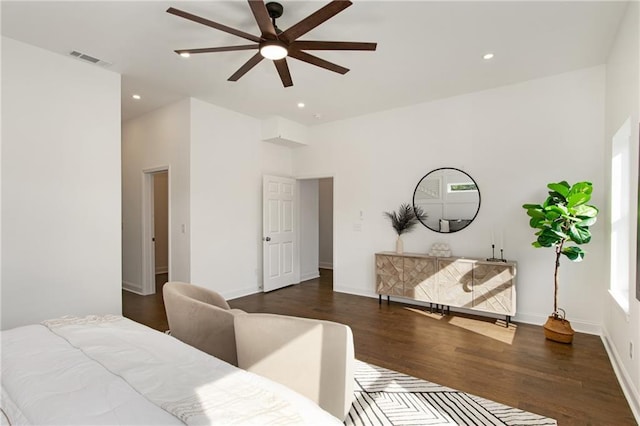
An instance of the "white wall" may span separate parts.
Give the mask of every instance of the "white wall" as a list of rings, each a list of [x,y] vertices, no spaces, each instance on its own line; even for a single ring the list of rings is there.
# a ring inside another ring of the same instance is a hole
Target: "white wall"
[[[300,214],[299,227],[299,242],[298,246],[300,251],[300,281],[303,281],[319,277],[319,190],[318,179],[306,179],[304,180],[298,180]]]
[[[640,50],[640,8],[638,2],[631,2],[623,21],[607,62],[606,97],[606,129],[605,140],[607,144],[604,167],[607,171],[607,182],[610,182],[611,159],[612,155],[611,142],[616,131],[627,119],[631,117],[631,159],[638,160],[638,123],[640,119],[640,68],[639,64]],[[598,294],[605,307],[604,320],[604,339],[623,387],[637,419],[640,421],[640,340],[640,303],[635,297],[636,270],[633,266],[630,271],[629,284],[629,312],[625,313],[605,289]],[[636,166],[632,171],[632,182],[630,194],[631,218],[637,217],[637,205],[636,201],[637,194],[638,170]],[[628,252],[631,266],[636,264],[636,221],[632,220]],[[635,347],[632,359],[629,352],[630,342]],[[611,201],[608,197],[607,207]]]
[[[161,167],[169,167],[169,221],[170,225],[169,238],[169,279],[190,282],[190,218],[189,214],[190,202],[189,162],[190,156],[190,100],[186,99],[124,123],[122,141],[122,221],[123,225],[122,238],[122,284],[124,288],[141,293],[143,286],[142,260],[143,256],[142,202],[143,196],[143,171]]]
[[[120,258],[120,75],[7,38],[2,38],[2,325],[3,329],[64,315],[121,314]]]
[[[319,180],[319,268],[333,269],[333,178],[323,178]]]
[[[434,242],[447,242],[456,256],[490,257],[490,233],[492,229],[504,234],[505,257],[518,262],[518,320],[542,324],[553,309],[553,251],[530,247],[535,237],[521,204],[544,201],[547,183],[564,179],[569,181],[590,180],[595,185],[594,204],[603,207],[606,191],[602,162],[604,151],[604,67],[601,66],[529,82],[312,127],[310,146],[294,150],[294,173],[300,174],[334,176],[334,290],[371,296],[375,293],[374,252],[394,249],[396,239],[393,229],[382,213],[396,209],[402,202],[410,202],[417,182],[430,170],[446,166],[459,168],[470,174],[479,186],[482,204],[477,219],[463,231],[447,235],[436,233],[422,227],[404,237],[405,251],[426,253]],[[593,239],[585,262],[578,264],[564,261],[561,270],[560,303],[566,310],[576,329],[598,333],[602,320],[601,295],[605,280],[604,224],[598,222],[593,229]]]
[[[191,100],[191,282],[218,291],[227,299],[238,297],[259,291],[262,280],[262,174],[291,176],[291,148],[260,141],[261,124],[259,120],[194,99]]]

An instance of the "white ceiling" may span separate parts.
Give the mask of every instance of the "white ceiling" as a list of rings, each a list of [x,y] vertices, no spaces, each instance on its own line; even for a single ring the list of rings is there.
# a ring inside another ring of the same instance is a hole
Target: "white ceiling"
[[[262,61],[237,82],[226,81],[255,52],[249,51],[202,54],[185,59],[175,54],[174,49],[248,44],[245,40],[166,13],[166,9],[172,6],[258,36],[259,31],[246,1],[65,1],[5,1],[1,3],[2,35],[66,55],[75,50],[111,63],[108,69],[122,74],[122,117],[126,120],[182,98],[190,96],[259,118],[277,115],[305,124],[311,125],[514,83],[604,63],[628,2],[610,1],[530,1],[469,1],[391,1],[355,0],[353,5],[299,39],[306,40],[357,41],[378,42],[376,52],[313,52],[318,56],[349,68],[349,73],[341,75],[292,59],[288,59],[294,86],[284,89],[274,66],[268,61]],[[329,2],[281,0],[286,12],[277,22],[280,28],[286,29]],[[486,61],[481,57],[488,52],[496,53],[494,60]],[[139,93],[143,99],[134,102],[132,93]],[[298,109],[297,102],[305,102],[306,108]]]

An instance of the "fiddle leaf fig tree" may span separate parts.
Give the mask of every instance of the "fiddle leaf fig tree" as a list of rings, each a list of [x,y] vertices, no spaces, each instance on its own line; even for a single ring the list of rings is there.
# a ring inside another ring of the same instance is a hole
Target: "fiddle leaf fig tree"
[[[558,270],[562,254],[572,261],[583,261],[586,252],[579,246],[589,243],[591,238],[590,226],[596,223],[596,217],[599,211],[596,207],[586,204],[591,200],[592,186],[591,182],[579,182],[571,186],[565,181],[561,182],[548,184],[549,195],[543,204],[524,204],[523,207],[530,218],[530,226],[538,231],[534,234],[538,237],[532,244],[535,248],[548,247],[553,247],[555,251],[554,290],[554,316],[559,316],[558,309]]]

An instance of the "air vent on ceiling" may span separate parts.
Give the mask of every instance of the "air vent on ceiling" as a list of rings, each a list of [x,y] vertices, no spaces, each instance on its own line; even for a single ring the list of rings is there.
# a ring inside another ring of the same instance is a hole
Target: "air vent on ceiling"
[[[70,56],[95,64],[105,67],[112,65],[112,64],[108,62],[80,52],[74,50],[69,53]]]

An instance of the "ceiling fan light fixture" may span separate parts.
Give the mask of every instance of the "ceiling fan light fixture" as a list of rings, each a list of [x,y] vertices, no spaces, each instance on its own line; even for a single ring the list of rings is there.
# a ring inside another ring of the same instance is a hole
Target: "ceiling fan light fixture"
[[[171,14],[253,42],[252,44],[202,48],[174,51],[178,53],[188,52],[192,54],[199,53],[227,52],[251,50],[258,48],[258,52],[252,56],[234,73],[226,80],[235,82],[253,68],[264,59],[269,59],[273,62],[284,87],[291,87],[293,83],[286,57],[294,58],[300,61],[340,74],[346,74],[349,69],[307,53],[306,50],[316,50],[341,51],[345,50],[366,51],[375,51],[378,43],[337,41],[299,40],[299,38],[325,22],[348,7],[352,5],[352,0],[332,0],[327,4],[285,30],[281,31],[276,24],[276,19],[281,17],[284,9],[282,5],[274,1],[264,0],[248,0],[249,7],[260,31],[260,35],[251,34],[172,7],[168,8],[166,12]]]
[[[278,40],[269,40],[264,42],[260,46],[260,53],[264,58],[272,60],[279,60],[285,58],[288,54],[287,48],[285,44]]]

